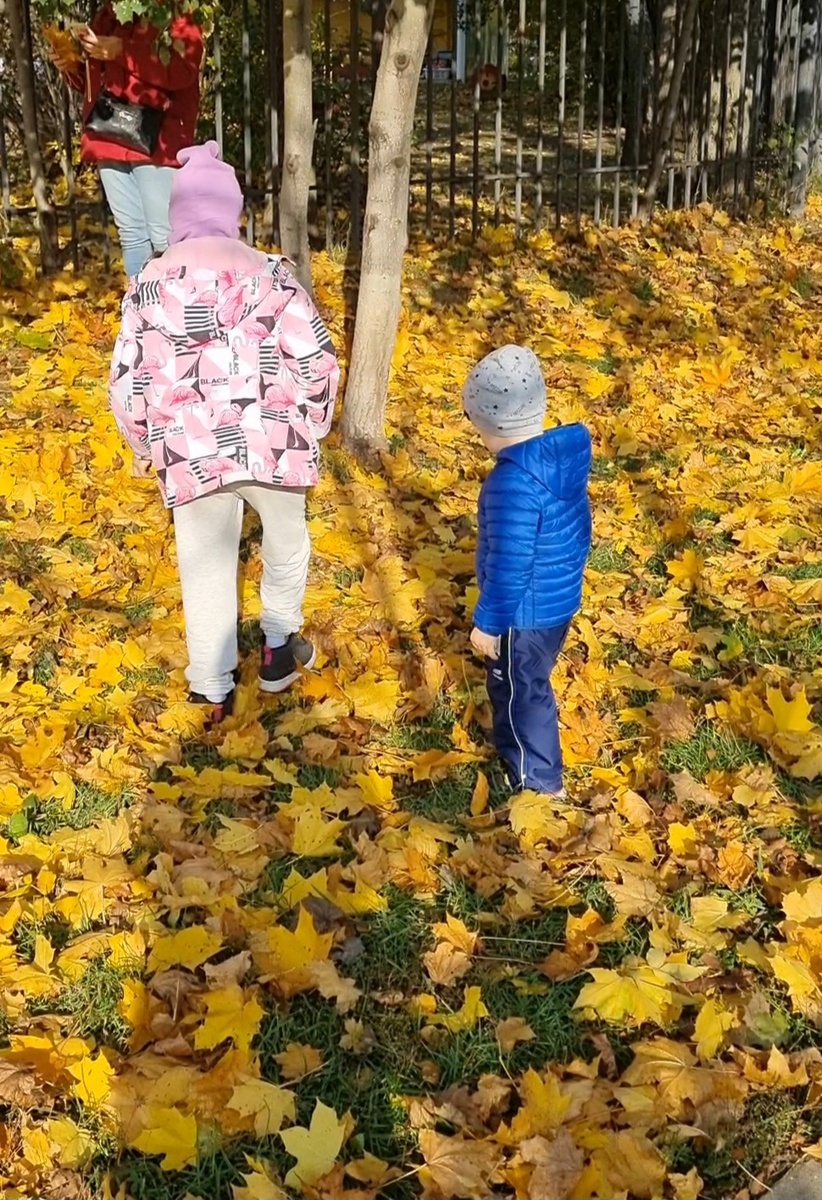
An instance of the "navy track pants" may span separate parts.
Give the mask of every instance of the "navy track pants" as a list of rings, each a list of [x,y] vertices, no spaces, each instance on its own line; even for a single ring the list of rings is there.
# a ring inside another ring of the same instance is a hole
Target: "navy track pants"
[[[528,790],[554,794],[562,788],[562,761],[556,703],[550,677],[568,632],[569,622],[560,627],[534,630],[512,630],[500,638],[500,658],[495,662],[487,660],[487,687],[493,710],[493,740],[497,752],[504,762],[512,791]]]

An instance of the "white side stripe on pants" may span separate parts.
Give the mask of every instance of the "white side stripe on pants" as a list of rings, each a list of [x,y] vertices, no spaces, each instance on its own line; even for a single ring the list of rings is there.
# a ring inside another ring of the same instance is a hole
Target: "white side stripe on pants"
[[[508,651],[508,679],[510,692],[508,710],[509,724],[520,752],[520,774],[522,789],[527,790],[527,781],[526,752],[517,732],[514,720],[513,712],[515,699],[515,683],[513,667],[514,637],[515,632],[512,628],[509,632]]]

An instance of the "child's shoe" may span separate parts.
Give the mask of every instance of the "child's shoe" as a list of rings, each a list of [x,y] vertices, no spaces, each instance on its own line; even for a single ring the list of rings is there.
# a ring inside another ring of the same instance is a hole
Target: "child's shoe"
[[[264,645],[261,652],[261,662],[259,674],[259,685],[261,690],[267,693],[278,693],[287,689],[299,678],[301,669],[310,670],[316,661],[316,651],[313,643],[297,634],[292,634],[283,646],[275,648]]]
[[[217,703],[208,700],[208,698],[198,693],[190,693],[188,700],[192,703],[211,706],[212,712],[208,722],[209,726],[218,725],[232,715],[235,697],[235,689],[233,688],[221,702]]]

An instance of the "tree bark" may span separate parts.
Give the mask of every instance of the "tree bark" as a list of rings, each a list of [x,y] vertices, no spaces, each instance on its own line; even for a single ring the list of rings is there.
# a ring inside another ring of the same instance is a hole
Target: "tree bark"
[[[685,69],[692,48],[695,19],[700,0],[686,0],[674,61],[674,65],[669,89],[660,123],[659,135],[640,209],[641,220],[647,220],[652,212],[672,135],[678,106]]]
[[[56,215],[49,198],[47,181],[39,139],[33,57],[22,0],[0,0],[0,14],[4,9],[8,18],[14,52],[21,116],[33,196],[37,215],[41,254],[41,264],[44,274],[52,273],[58,268],[59,258]]]
[[[792,216],[799,217],[804,214],[808,180],[813,165],[812,156],[815,150],[816,99],[819,67],[819,42],[820,0],[801,0],[800,17],[800,40],[797,91],[794,113],[794,151],[789,196],[789,208]]]
[[[308,217],[309,194],[312,182],[312,160],[314,136],[311,46],[311,0],[286,0],[283,11],[284,121],[283,170],[280,198],[280,231],[282,252],[295,264],[295,275],[308,292],[312,293]]]
[[[412,130],[419,79],[433,15],[434,0],[392,0],[386,19],[381,59],[376,81],[369,128],[369,176],[365,214],[362,263],[350,370],[346,387],[342,421],[343,440],[347,448],[362,458],[371,459],[386,445],[384,429],[390,368],[400,315],[402,262],[406,246]]]

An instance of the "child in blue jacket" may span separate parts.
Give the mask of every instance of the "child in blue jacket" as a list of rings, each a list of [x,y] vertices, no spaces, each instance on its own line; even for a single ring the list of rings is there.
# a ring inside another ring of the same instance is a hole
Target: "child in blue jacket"
[[[504,762],[511,788],[555,795],[562,792],[562,762],[556,704],[550,678],[573,617],[580,608],[583,574],[591,542],[591,521],[587,487],[592,455],[590,434],[582,424],[563,425],[545,432],[546,386],[536,356],[527,348],[509,345],[488,355],[474,368],[463,389],[464,410],[497,462],[481,490],[478,517],[477,577],[480,593],[470,642],[487,661],[488,690],[493,710],[495,748]]]

